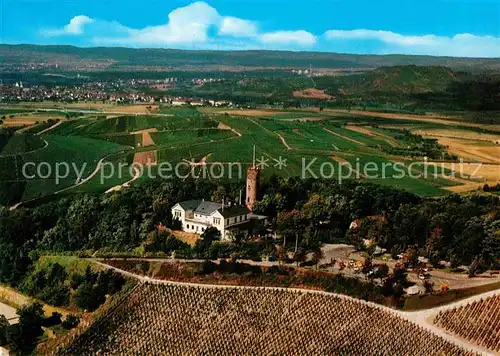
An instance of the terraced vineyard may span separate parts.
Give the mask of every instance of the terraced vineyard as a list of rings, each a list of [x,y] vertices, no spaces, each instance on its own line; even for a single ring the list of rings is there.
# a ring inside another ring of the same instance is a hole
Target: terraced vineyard
[[[19,171],[26,160],[55,162],[62,159],[81,164],[83,158],[87,164],[84,177],[90,174],[100,159],[112,152],[116,153],[106,161],[113,165],[115,174],[101,184],[101,179],[91,179],[73,192],[80,191],[99,193],[133,178],[134,170],[121,168],[119,164],[132,164],[136,153],[155,150],[158,164],[168,163],[174,166],[180,162],[205,160],[208,165],[242,164],[239,170],[223,176],[231,180],[241,177],[253,160],[253,147],[256,146],[256,158],[263,162],[262,177],[278,176],[300,176],[306,178],[324,177],[343,181],[347,179],[361,179],[404,189],[423,196],[437,196],[469,182],[476,188],[483,181],[456,180],[437,175],[424,176],[425,170],[422,160],[427,151],[422,151],[418,139],[403,134],[402,128],[443,129],[442,125],[435,123],[422,123],[391,119],[388,127],[388,119],[349,115],[333,115],[326,112],[295,111],[231,110],[220,111],[161,107],[159,111],[149,115],[107,115],[98,113],[62,121],[48,132],[40,136],[32,135],[47,127],[49,123],[38,123],[20,135],[18,131],[11,140],[7,135],[0,136],[0,167],[10,167],[0,173],[0,204],[6,205],[52,193],[57,190],[51,180],[27,181],[20,178]],[[75,184],[75,177],[67,177],[62,189]],[[429,144],[439,154],[445,155],[445,148]],[[279,159],[287,160],[285,166],[276,166]],[[488,178],[496,185],[497,174]],[[135,184],[139,184],[149,178],[140,178]],[[14,151],[18,157],[9,156]],[[9,190],[9,184],[16,187]],[[45,140],[49,145],[44,148]]]
[[[493,351],[500,352],[500,295],[496,295],[480,301],[464,306],[440,312],[434,321],[436,325],[470,341],[476,343]]]
[[[469,355],[470,353],[387,311],[365,303],[332,295],[294,291],[263,289],[217,288],[144,283],[138,287],[119,305],[60,350],[60,354],[83,355],[98,354],[135,355],[139,354],[170,355],[203,354],[210,355],[275,354],[287,354],[311,355],[315,354],[372,355],[375,349],[379,355]]]
[[[45,147],[45,142],[41,138],[32,134],[15,134],[9,139],[7,143],[0,152],[0,157],[3,156],[17,155],[30,152]]]
[[[55,175],[55,164],[66,162],[81,171],[81,177],[85,178],[95,169],[99,160],[108,154],[128,148],[117,144],[81,137],[57,136],[50,135],[44,137],[48,145],[39,149],[22,154],[0,157],[0,205],[14,204],[22,200],[27,200],[46,195],[65,188],[75,184],[77,179],[77,172],[73,168],[68,170],[68,174],[57,181]],[[43,163],[43,178],[37,176],[37,172]],[[14,135],[13,137],[22,135]]]

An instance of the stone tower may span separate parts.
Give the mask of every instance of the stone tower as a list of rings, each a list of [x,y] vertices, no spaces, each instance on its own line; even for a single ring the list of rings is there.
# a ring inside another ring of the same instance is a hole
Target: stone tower
[[[257,196],[259,180],[260,172],[259,168],[253,166],[248,168],[247,172],[246,193],[246,205],[249,210],[252,211],[253,205],[257,200]]]

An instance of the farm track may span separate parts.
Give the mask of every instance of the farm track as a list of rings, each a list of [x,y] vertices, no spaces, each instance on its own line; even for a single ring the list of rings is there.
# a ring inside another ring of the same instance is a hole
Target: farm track
[[[261,124],[250,118],[245,118],[249,121],[253,123],[261,128],[270,134],[278,137],[287,150],[292,150],[295,148],[293,148],[287,143],[285,139],[282,135],[272,131],[267,128]]]
[[[281,134],[277,134],[283,144],[287,149],[288,150],[293,150],[293,148],[287,143],[285,139]]]
[[[484,299],[490,296],[500,294],[500,289],[481,294],[456,302],[443,306],[427,310],[412,312],[406,312],[394,309],[378,304],[354,298],[346,295],[314,290],[295,288],[269,287],[240,286],[228,285],[204,284],[170,281],[166,280],[154,279],[129,272],[119,268],[108,265],[97,260],[93,259],[93,262],[105,268],[111,269],[125,276],[136,279],[143,283],[160,284],[179,286],[188,286],[200,288],[215,289],[235,289],[258,290],[285,291],[291,291],[299,293],[308,293],[332,296],[345,300],[355,301],[384,311],[400,317],[409,321],[427,330],[449,342],[468,350],[483,355],[494,355],[488,350],[465,340],[441,329],[433,324],[433,320],[439,311],[446,310],[471,303],[478,300]]]
[[[343,139],[357,144],[362,146],[366,146],[367,145],[362,142],[358,141],[352,138],[347,137],[337,133],[325,127],[326,128],[323,128],[325,131],[333,135]]]
[[[51,126],[43,130],[36,134],[39,136],[48,132],[54,129],[63,123],[62,119],[61,121],[60,119],[58,122]]]
[[[108,154],[99,160],[95,169],[91,174],[74,185],[67,187],[49,194],[20,202],[14,205],[9,207],[11,211],[16,209],[20,206],[24,204],[33,202],[38,200],[42,198],[46,198],[50,196],[56,195],[69,190],[77,187],[85,183],[96,176],[100,170],[105,159],[114,154],[122,153],[126,151],[122,151],[120,152],[115,152]]]
[[[141,174],[140,170],[135,167],[134,168],[134,176],[128,181],[124,183],[113,187],[104,192],[106,193],[104,194],[108,194],[112,192],[121,190],[122,188],[130,186],[131,183],[140,178]]]
[[[239,136],[240,137],[243,135],[237,131],[233,128],[228,125],[225,124],[221,122],[219,122],[217,129],[225,130],[229,130],[233,132]]]
[[[349,130],[373,137],[377,137],[386,142],[391,146],[393,147],[397,147],[398,145],[396,141],[391,137],[387,135],[382,134],[378,132],[375,132],[370,130],[364,126],[358,125],[347,125],[344,127],[348,130]]]

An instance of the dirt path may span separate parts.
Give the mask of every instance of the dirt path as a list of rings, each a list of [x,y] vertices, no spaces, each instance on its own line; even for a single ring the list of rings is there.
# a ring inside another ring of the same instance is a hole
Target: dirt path
[[[443,310],[467,304],[477,300],[483,299],[500,293],[500,289],[498,290],[485,293],[444,306],[422,311],[414,312],[404,312],[371,302],[358,299],[346,295],[314,290],[294,288],[241,286],[191,283],[179,282],[155,279],[131,273],[116,267],[111,266],[93,259],[93,262],[105,268],[111,269],[124,275],[138,280],[142,282],[182,286],[187,286],[210,289],[219,288],[242,289],[248,289],[289,291],[301,293],[312,293],[333,296],[346,300],[354,301],[365,304],[372,307],[380,309],[400,317],[414,323],[451,343],[459,346],[463,348],[482,355],[495,355],[486,349],[455,336],[438,328],[432,324],[432,317],[440,311]]]
[[[6,317],[10,324],[16,323],[18,320],[16,309],[6,304],[4,304],[0,302],[0,315],[2,315]]]
[[[291,147],[286,141],[282,135],[272,131],[265,127],[261,124],[250,118],[246,118],[248,117],[244,118],[258,126],[264,130],[268,133],[274,136],[277,136],[280,140],[287,150],[291,150],[295,149]]]
[[[233,132],[239,136],[240,137],[243,135],[237,131],[233,128],[221,122],[219,122],[217,129],[225,130],[229,130]]]
[[[283,136],[279,134],[277,134],[283,144],[287,149],[288,150],[292,150],[293,148],[288,144]]]
[[[52,130],[62,124],[63,122],[64,121],[60,120],[53,125],[37,133],[37,135],[41,135],[46,133]]]
[[[158,129],[156,128],[150,128],[146,129],[140,130],[129,132],[130,135],[141,134],[145,133],[158,132]]]
[[[142,147],[151,146],[151,145],[155,145],[155,143],[150,133],[151,132],[145,132],[143,133],[142,134]]]
[[[397,142],[391,137],[378,132],[374,132],[363,126],[357,125],[346,125],[345,128],[349,130],[353,131],[372,137],[378,138],[387,142],[390,146],[395,147],[397,146]]]
[[[29,125],[15,131],[16,134],[22,134],[26,132],[26,131],[39,125],[41,123],[34,123],[36,124]]]
[[[500,289],[473,296],[450,304],[430,309],[414,312],[400,312],[403,317],[412,322],[416,323],[416,324],[449,341],[454,340],[453,342],[458,345],[463,347],[485,355],[494,355],[496,354],[481,346],[475,344],[452,333],[438,327],[432,323],[440,311],[448,310],[467,305],[476,301],[480,301],[492,296],[500,294]]]
[[[333,135],[341,138],[345,140],[350,141],[357,144],[362,146],[366,146],[366,144],[362,142],[356,140],[342,135],[335,132],[325,127],[326,128],[323,128],[325,131]]]
[[[207,164],[207,160],[209,159],[212,154],[213,153],[210,153],[205,156],[198,162],[189,161],[185,159],[182,160],[191,166],[204,166]],[[221,161],[220,163],[222,163]]]
[[[134,171],[134,176],[128,181],[120,185],[115,186],[111,188],[104,192],[107,194],[112,192],[121,190],[122,188],[129,187],[131,183],[140,178],[141,174],[140,170],[135,167],[133,167]]]

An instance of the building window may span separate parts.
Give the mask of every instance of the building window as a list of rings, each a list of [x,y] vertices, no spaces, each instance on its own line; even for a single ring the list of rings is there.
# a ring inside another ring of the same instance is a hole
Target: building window
[[[229,219],[226,219],[226,225],[229,225]]]
[[[214,218],[213,220],[214,224],[219,225],[220,225],[221,221],[221,219],[219,218]]]
[[[205,228],[202,227],[201,230],[203,233],[205,230]]]
[[[190,227],[189,224],[186,225],[187,229],[191,228]]]
[[[174,213],[174,217],[179,218],[181,217],[181,212],[177,210],[175,210]]]

